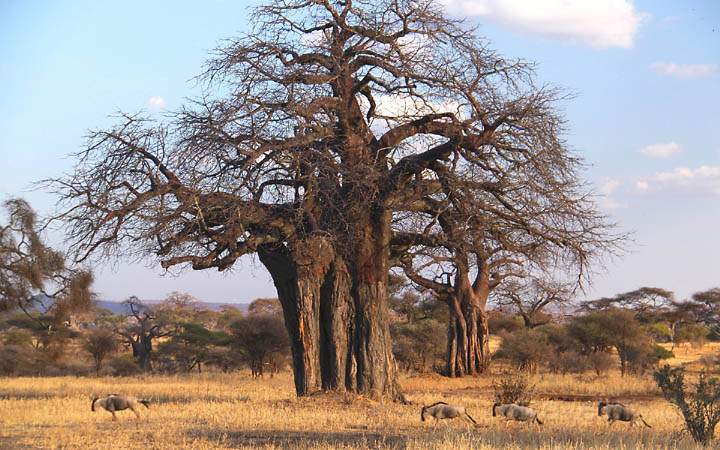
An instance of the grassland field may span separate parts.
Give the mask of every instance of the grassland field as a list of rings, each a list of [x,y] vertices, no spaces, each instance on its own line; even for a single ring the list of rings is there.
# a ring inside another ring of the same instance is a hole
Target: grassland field
[[[271,378],[252,379],[248,373],[214,373],[177,376],[106,377],[0,378],[0,448],[125,449],[157,449],[180,448],[207,449],[234,448],[362,449],[369,448],[446,449],[528,448],[551,449],[633,449],[637,448],[684,449],[697,448],[687,434],[682,432],[682,419],[676,410],[661,397],[650,377],[621,376],[614,372],[607,376],[538,374],[532,377],[535,393],[532,404],[545,424],[541,426],[507,422],[491,416],[493,374],[459,379],[448,379],[438,375],[404,376],[401,382],[410,404],[379,403],[365,398],[335,394],[321,394],[307,398],[296,398],[289,370]],[[106,411],[90,412],[90,397],[108,393],[122,393],[150,399],[153,403],[138,422],[129,410],[118,413],[120,421],[114,422]],[[623,422],[609,428],[605,418],[597,416],[595,398],[607,396],[617,398],[639,410],[653,428],[630,427]],[[479,424],[474,427],[458,420],[445,421],[437,425],[420,421],[420,406],[441,400],[464,405]],[[718,353],[718,344],[708,344],[702,349],[679,349],[672,364],[688,364],[691,369],[699,369],[698,360],[705,354]]]

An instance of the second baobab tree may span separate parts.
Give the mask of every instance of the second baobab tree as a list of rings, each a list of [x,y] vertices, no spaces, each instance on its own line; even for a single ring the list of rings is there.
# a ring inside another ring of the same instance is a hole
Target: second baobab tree
[[[429,181],[446,171],[461,180],[486,182],[490,188],[508,166],[535,167],[533,179],[527,179],[528,189],[575,181],[577,160],[567,151],[560,136],[562,122],[556,112],[558,93],[535,82],[530,64],[508,60],[495,53],[471,28],[445,17],[441,6],[431,1],[326,1],[287,0],[256,8],[250,32],[217,48],[204,71],[205,95],[178,111],[171,123],[157,123],[137,115],[122,115],[116,127],[91,132],[87,147],[78,154],[74,173],[55,182],[66,207],[60,217],[69,224],[69,235],[79,260],[117,255],[157,256],[164,267],[188,265],[197,270],[213,268],[228,270],[242,256],[255,253],[274,279],[291,343],[296,391],[300,396],[321,389],[342,389],[378,398],[403,399],[390,344],[387,295],[395,214],[440,186]],[[512,205],[513,195],[500,187],[492,193]],[[449,187],[452,194],[462,198],[466,183]]]

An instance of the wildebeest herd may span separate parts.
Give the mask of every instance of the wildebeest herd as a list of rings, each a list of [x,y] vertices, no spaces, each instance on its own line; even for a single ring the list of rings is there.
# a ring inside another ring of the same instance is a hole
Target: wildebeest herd
[[[647,428],[652,428],[644,419],[642,415],[636,412],[631,408],[620,403],[606,400],[600,400],[597,406],[598,417],[606,413],[610,425],[617,421],[629,422],[632,427],[640,420]],[[536,411],[527,405],[519,404],[503,404],[497,401],[492,405],[492,417],[502,416],[509,421],[527,422],[543,425]],[[421,420],[425,421],[427,417],[433,417],[436,422],[443,419],[450,419],[459,418],[468,420],[477,425],[476,421],[470,416],[465,407],[441,402],[437,402],[431,405],[421,407]]]
[[[95,411],[97,407],[101,407],[112,414],[112,420],[117,420],[116,412],[129,409],[140,419],[139,407],[140,403],[149,409],[150,401],[125,395],[112,394],[103,398],[93,397],[90,410]],[[615,421],[628,422],[632,427],[640,420],[647,428],[653,428],[644,420],[643,416],[629,407],[617,402],[610,402],[606,400],[599,400],[597,407],[598,416],[607,415],[610,427]],[[421,410],[421,419],[424,423],[429,417],[435,419],[435,424],[440,420],[458,418],[469,421],[474,425],[478,424],[463,406],[453,405],[440,401],[427,406],[423,406]],[[543,425],[543,423],[534,409],[525,404],[505,404],[495,401],[492,407],[492,417],[502,416],[508,421],[514,421],[532,423]]]

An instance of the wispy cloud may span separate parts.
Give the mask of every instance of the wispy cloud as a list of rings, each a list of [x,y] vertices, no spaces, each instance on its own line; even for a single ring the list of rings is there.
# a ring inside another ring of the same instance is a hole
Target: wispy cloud
[[[166,107],[166,103],[164,99],[162,97],[158,96],[153,96],[148,99],[147,103],[147,107],[152,110],[160,110],[165,108]]]
[[[603,178],[598,188],[599,198],[598,203],[601,208],[608,210],[612,210],[626,207],[626,204],[617,200],[614,195],[618,189],[622,186],[623,182],[620,180],[613,178]]]
[[[682,150],[681,146],[675,142],[669,142],[667,143],[659,143],[651,145],[646,146],[639,150],[639,153],[647,157],[652,158],[657,158],[661,159],[668,158],[681,152]]]
[[[710,76],[719,73],[719,66],[712,64],[680,64],[669,62],[656,62],[650,66],[654,71],[660,74],[670,76],[681,78],[698,78]]]
[[[531,1],[523,0],[443,0],[449,10],[459,15],[481,17],[507,26],[522,32],[541,35],[557,39],[570,40],[599,48],[619,47],[630,48],[643,17],[635,8],[632,0],[535,0]]]
[[[641,193],[654,193],[658,192],[677,193],[683,193],[697,195],[720,195],[720,166],[708,166],[704,165],[696,168],[680,167],[675,168],[669,171],[658,172],[651,176],[640,179],[635,182],[635,189]]]

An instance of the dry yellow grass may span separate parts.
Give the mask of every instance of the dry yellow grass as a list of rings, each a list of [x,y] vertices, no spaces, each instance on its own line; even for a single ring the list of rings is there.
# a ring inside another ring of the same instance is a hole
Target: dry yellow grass
[[[704,368],[700,362],[701,358],[705,356],[720,355],[720,342],[710,342],[700,346],[693,346],[689,344],[683,344],[675,347],[673,351],[675,357],[668,360],[668,363],[672,365],[686,365],[692,370],[699,370]],[[660,344],[669,350],[671,346],[668,344]]]
[[[650,430],[632,429],[620,423],[609,430],[605,421],[597,416],[594,402],[537,401],[533,404],[546,424],[542,427],[505,423],[490,416],[491,394],[488,377],[451,380],[433,376],[406,378],[402,383],[414,405],[382,404],[363,399],[324,395],[306,399],[295,399],[290,374],[286,373],[272,379],[252,380],[245,374],[216,374],[175,377],[150,376],[142,378],[30,378],[0,379],[0,448],[185,448],[204,449],[227,448],[401,448],[415,449],[478,448],[608,449],[627,448],[696,448],[688,438],[677,433],[682,421],[672,407],[662,400],[631,401],[654,427]],[[545,375],[534,380],[539,391],[602,395],[620,395],[624,393],[647,393],[651,385],[646,379],[611,377],[607,382],[593,377],[557,377]],[[90,399],[93,394],[104,394],[117,392],[150,398],[155,402],[138,423],[130,412],[119,413],[120,422],[112,423],[106,411],[90,412]],[[439,400],[464,404],[479,423],[477,429],[452,421],[435,427],[419,420],[419,404]]]

